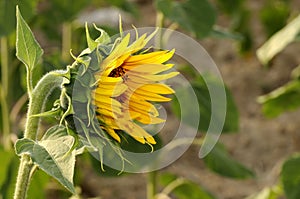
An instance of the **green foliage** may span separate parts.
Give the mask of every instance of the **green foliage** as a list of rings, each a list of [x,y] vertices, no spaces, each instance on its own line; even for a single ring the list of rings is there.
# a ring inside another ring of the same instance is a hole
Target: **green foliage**
[[[88,5],[91,1],[92,0],[76,0],[78,1],[66,0],[63,1],[59,0],[53,0],[48,3],[50,3],[48,12],[49,11],[52,17],[52,19],[54,18],[63,22],[69,22],[73,20],[74,20],[78,13]]]
[[[136,17],[140,16],[139,15],[139,11],[137,7],[133,2],[129,2],[128,0],[105,0],[105,1],[114,6],[116,6],[123,10],[132,14]]]
[[[205,157],[204,158],[204,162],[209,169],[223,176],[230,177],[230,178],[243,179],[254,177],[254,173],[238,162],[230,157],[228,153],[225,149],[224,146],[219,143],[218,143],[209,154]]]
[[[300,31],[300,15],[299,15],[289,23],[282,29],[275,34],[257,50],[257,55],[260,62],[265,65],[268,64],[271,59],[277,54],[282,51],[285,47],[296,39]]]
[[[25,65],[27,70],[27,84],[29,88],[27,89],[32,90],[32,81],[33,71],[39,60],[42,56],[43,55],[43,51],[39,44],[34,37],[29,27],[24,20],[20,13],[20,11],[18,7],[17,8],[17,14],[16,12],[17,20],[17,28],[16,55],[20,61],[21,60]]]
[[[165,192],[170,192],[169,194],[175,195],[178,199],[200,199],[198,198],[205,199],[215,199],[215,197],[209,192],[204,188],[196,183],[184,178],[178,177],[176,175],[168,173],[163,173],[165,174],[160,175],[160,182],[165,188]],[[170,188],[174,188],[170,190],[169,191]]]
[[[156,0],[156,8],[164,14],[168,18],[172,21],[177,23],[183,28],[188,31],[193,33],[199,38],[207,36],[211,33],[213,26],[216,20],[216,14],[214,9],[210,3],[206,0],[200,0],[202,1],[194,0],[190,0],[183,2],[178,2],[170,0]]]
[[[243,6],[243,4],[245,0],[217,0],[216,2],[218,6],[219,6],[221,10],[230,15],[234,15],[237,14],[238,10],[239,12]]]
[[[38,43],[34,37],[33,34],[21,15],[19,10],[17,6],[17,13],[16,11],[17,21],[17,30],[16,35],[17,33],[16,44],[16,55],[20,61],[21,60],[26,66],[28,71],[28,73],[33,73],[32,72],[37,64],[43,53],[43,51]]]
[[[9,168],[9,165],[12,160],[14,156],[14,153],[11,151],[4,151],[1,147],[0,149],[1,164],[0,171],[0,187],[2,187],[6,179]]]
[[[1,9],[0,16],[0,37],[5,36],[7,36],[15,30],[16,26],[16,17],[15,19],[16,13],[16,5],[18,5],[22,11],[26,19],[30,19],[34,15],[36,6],[38,1],[36,0],[24,0],[20,1],[16,0],[1,0],[0,3],[0,11]]]
[[[282,168],[281,175],[281,179],[285,193],[287,197],[287,199],[296,199],[300,198],[300,188],[299,190],[300,184],[300,174],[299,170],[300,166],[300,158],[299,154],[297,154],[292,157],[285,162]]]
[[[1,156],[0,157],[3,158],[3,165],[1,165],[0,170],[1,174],[0,181],[1,181],[0,188],[0,198],[12,198],[15,186],[16,176],[17,176],[17,172],[19,161],[19,159],[15,156],[13,151],[4,151],[1,147],[0,152]]]
[[[264,27],[268,37],[272,36],[275,33],[285,26],[288,18],[290,14],[290,8],[288,2],[285,0],[270,0],[265,3],[265,4],[263,8],[260,13],[260,18]]]
[[[251,27],[249,27],[250,20],[251,16],[251,14],[249,10],[245,5],[245,0],[218,0],[216,1],[218,9],[222,12],[223,12],[228,15],[231,19],[231,26],[229,27],[231,31],[236,32],[239,34],[238,43],[238,49],[242,54],[248,52],[253,48],[252,33]]]
[[[258,98],[258,102],[262,104],[262,108],[264,115],[268,116],[269,117],[275,117],[282,113],[286,111],[290,111],[299,108],[300,104],[299,95],[300,97],[300,80],[293,80],[283,86],[276,89],[268,94],[261,96]]]
[[[282,196],[283,192],[282,187],[278,185],[277,186],[271,187],[267,187],[263,189],[263,190],[258,193],[252,195],[246,198],[247,199],[278,199]]]
[[[73,184],[73,180],[75,160],[75,150],[71,151],[72,147],[74,143],[74,139],[72,136],[60,134],[58,131],[57,133],[39,142],[35,142],[26,138],[17,141],[16,146],[16,153],[19,155],[25,154],[29,154],[35,164],[49,175],[53,177],[59,181],[63,186],[67,188],[70,192],[75,193],[75,190]]]
[[[33,178],[30,184],[28,194],[28,198],[32,199],[36,198],[37,199],[41,199],[46,198],[46,187],[50,180],[50,176],[44,172],[40,170],[39,170],[34,173]]]
[[[200,76],[191,82],[191,83],[198,100],[199,109],[200,113],[200,118],[199,125],[194,127],[201,131],[206,132],[210,124],[211,120],[211,97],[207,85],[208,83],[213,88],[219,88],[223,86],[220,82],[211,77],[205,78],[209,81],[205,82]],[[172,99],[172,107],[175,114],[179,117],[181,116],[187,124],[194,125],[192,117],[195,115],[199,114],[197,109],[194,108],[195,104],[188,103],[191,98],[191,94],[184,88],[177,91],[178,95],[184,97],[182,104],[184,104],[184,113],[180,113],[180,105],[177,99]],[[225,122],[223,128],[223,132],[236,132],[238,129],[239,120],[239,116],[238,111],[233,98],[229,90],[226,87],[226,98],[227,102]],[[221,118],[213,118],[215,123],[221,122]],[[216,115],[220,115],[221,114],[216,113]]]
[[[262,104],[264,114],[269,117],[274,117],[286,111],[290,111],[299,108],[300,104],[299,101],[300,91],[299,66],[293,70],[291,75],[292,79],[291,81],[267,94],[259,97],[258,102]],[[274,188],[266,188],[260,193],[248,199],[277,199],[283,195],[281,185],[283,186],[284,193],[287,199],[295,199],[300,197],[300,193],[299,189],[300,185],[300,174],[299,170],[300,164],[300,158],[298,153],[293,156],[284,162],[281,171],[281,181],[279,185]],[[300,30],[300,15],[299,15],[283,28],[277,32],[261,47],[257,51],[257,55],[261,63],[267,65],[273,58],[273,57],[279,53],[291,43],[297,40]],[[283,6],[284,7],[272,8],[269,9],[283,9],[278,11],[277,15],[267,16],[270,18],[283,17],[285,13],[287,16],[287,8]],[[270,12],[274,10],[266,10]],[[274,26],[269,28],[275,28]]]
[[[139,168],[149,165],[145,162],[131,161],[122,156],[121,149],[138,153],[148,153],[153,149],[149,146],[138,143],[124,132],[118,132],[122,137],[121,145],[111,140],[105,131],[101,129],[95,115],[91,110],[92,106],[90,93],[96,84],[94,73],[99,70],[99,62],[106,57],[113,44],[109,39],[108,34],[101,29],[95,28],[102,34],[94,41],[86,28],[86,33],[88,44],[88,49],[84,50],[75,60],[73,64],[68,66],[66,71],[57,71],[51,74],[60,78],[60,99],[56,100],[50,110],[39,114],[29,115],[28,119],[43,117],[48,117],[60,119],[60,126],[53,126],[44,133],[42,139],[36,138],[25,138],[18,140],[15,146],[16,152],[19,156],[26,154],[30,156],[34,164],[44,172],[39,171],[34,174],[28,194],[28,198],[45,198],[44,190],[51,176],[63,185],[70,192],[75,193],[73,181],[75,162],[75,156],[86,148],[90,150],[101,162],[93,160],[92,163],[97,171],[105,170],[104,175],[111,176],[116,176],[121,173],[102,164],[106,161],[119,161],[121,165]],[[190,0],[181,2],[168,0],[156,0],[157,9],[173,22],[177,23],[184,29],[201,38],[217,33],[213,27],[216,20],[216,14],[212,5],[206,0]],[[56,42],[60,42],[59,27],[66,22],[70,24],[83,9],[93,1],[88,0],[69,1],[56,0],[47,2],[47,6],[41,8],[41,13],[33,21],[37,29],[45,33],[45,37],[52,37]],[[17,8],[17,35],[16,52],[17,56],[26,66],[30,82],[33,76],[38,77],[42,70],[46,70],[44,61],[40,68],[36,67],[43,51],[34,37],[29,27]],[[245,178],[251,176],[251,172],[230,158],[227,152],[222,148],[217,148],[204,160],[209,168],[222,175],[237,178]],[[199,125],[199,130],[206,131],[211,118],[211,104],[207,84],[199,77],[192,84],[198,98],[201,115],[201,121]],[[0,169],[0,173],[7,173],[5,177],[0,176],[1,193],[4,198],[10,198],[15,184],[11,182],[16,178],[17,160],[8,155],[4,161],[4,167]],[[203,188],[195,183],[184,179],[182,184],[173,190],[174,195],[181,199],[194,198],[212,199],[216,198]],[[233,99],[228,89],[226,89],[227,97],[227,111],[224,132],[233,132],[238,130],[238,112]],[[125,0],[116,0],[105,2],[111,5],[117,6],[136,15],[135,5]],[[35,5],[34,1],[22,1],[20,9],[28,11],[25,18],[29,18]],[[52,69],[62,68],[63,63],[57,55],[53,54],[47,65],[55,65]],[[165,178],[167,187],[181,178],[170,176]],[[82,31],[80,32],[75,44],[78,49],[82,49],[81,42]],[[161,141],[158,136],[154,136],[157,143],[154,147],[154,151],[162,146]],[[81,92],[73,93],[73,87],[76,80]],[[209,83],[216,87],[222,86],[211,78]],[[0,30],[0,34],[8,34],[10,25],[5,29]],[[220,168],[216,165],[225,161],[225,168]],[[191,106],[186,108],[191,113],[195,109]],[[7,18],[8,12],[3,12],[3,19]],[[39,91],[36,86],[33,94],[37,95]],[[99,43],[109,45],[99,47]],[[47,92],[41,92],[42,96],[46,96]],[[74,120],[78,125],[75,129]],[[79,105],[74,109],[73,104]],[[4,22],[0,21],[0,28]],[[174,105],[177,110],[179,105]],[[83,30],[83,26],[77,29]],[[48,21],[51,15],[51,22]],[[187,97],[187,105],[189,105]]]

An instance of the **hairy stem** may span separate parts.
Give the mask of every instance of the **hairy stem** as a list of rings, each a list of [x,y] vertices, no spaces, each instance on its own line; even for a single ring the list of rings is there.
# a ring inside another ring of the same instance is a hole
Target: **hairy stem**
[[[11,148],[10,134],[10,130],[9,109],[9,102],[10,100],[8,95],[9,81],[9,51],[8,38],[6,37],[1,37],[0,44],[1,42],[1,102],[2,120],[3,126],[2,130],[3,136],[3,144],[4,148],[8,150],[9,149]]]
[[[25,127],[24,138],[35,140],[37,139],[38,129],[40,122],[40,118],[33,116],[42,112],[44,108],[45,101],[47,100],[48,96],[53,90],[54,88],[59,87],[62,83],[64,78],[61,74],[61,70],[56,72],[52,72],[45,75],[38,83],[35,88],[32,92],[31,98],[29,100],[29,107],[27,115],[26,123]],[[21,157],[21,161],[18,173],[15,191],[14,199],[25,199],[30,181],[30,179],[33,173],[34,165],[29,155],[23,154]]]

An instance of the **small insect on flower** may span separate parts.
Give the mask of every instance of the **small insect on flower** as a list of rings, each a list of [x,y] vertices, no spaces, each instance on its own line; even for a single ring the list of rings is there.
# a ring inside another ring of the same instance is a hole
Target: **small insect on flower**
[[[119,142],[121,141],[118,130],[124,131],[141,143],[156,144],[154,138],[143,129],[139,124],[156,124],[164,122],[164,119],[159,118],[159,112],[152,102],[166,102],[172,99],[162,95],[169,94],[173,94],[174,90],[160,81],[175,77],[179,72],[165,72],[173,67],[173,64],[165,64],[174,54],[174,50],[169,51],[165,50],[151,52],[150,49],[144,50],[146,45],[156,32],[148,36],[145,34],[138,38],[131,44],[129,44],[130,38],[130,33],[123,37],[120,42],[114,47],[109,55],[101,62],[100,71],[96,75],[98,85],[93,94],[94,105],[96,106],[97,117],[101,121],[102,127],[109,135]]]

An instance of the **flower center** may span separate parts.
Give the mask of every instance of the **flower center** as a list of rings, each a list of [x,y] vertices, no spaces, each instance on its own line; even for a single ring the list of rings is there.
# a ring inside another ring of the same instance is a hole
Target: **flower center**
[[[110,72],[109,77],[123,77],[126,72],[124,68],[121,66],[118,67],[114,69]]]

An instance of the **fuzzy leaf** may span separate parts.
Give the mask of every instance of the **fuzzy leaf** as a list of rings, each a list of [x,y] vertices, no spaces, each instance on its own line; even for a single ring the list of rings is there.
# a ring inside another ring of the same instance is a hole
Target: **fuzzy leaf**
[[[35,164],[49,175],[53,177],[57,180],[72,193],[76,193],[73,184],[73,179],[75,163],[75,151],[69,151],[72,147],[75,139],[71,136],[55,136],[53,137],[49,137],[49,139],[36,142],[32,140],[24,138],[17,141],[15,146],[17,155],[29,154]]]
[[[26,66],[28,70],[28,72],[32,71],[37,64],[43,53],[43,51],[38,43],[28,25],[22,17],[18,7],[17,8],[16,12],[17,20],[16,41],[16,55],[20,61],[22,61]]]

